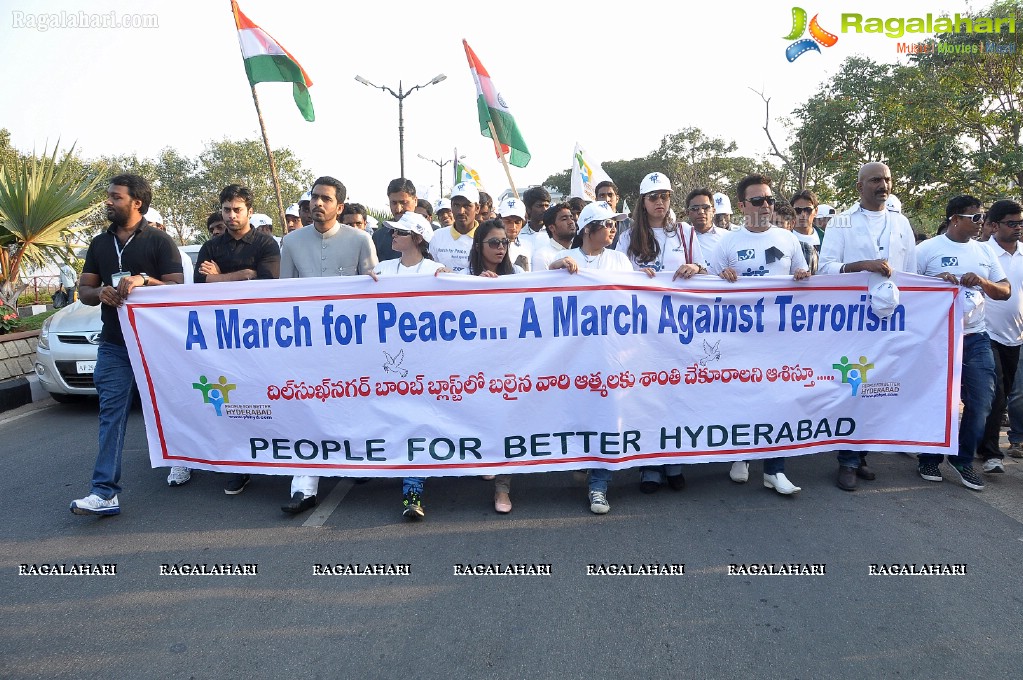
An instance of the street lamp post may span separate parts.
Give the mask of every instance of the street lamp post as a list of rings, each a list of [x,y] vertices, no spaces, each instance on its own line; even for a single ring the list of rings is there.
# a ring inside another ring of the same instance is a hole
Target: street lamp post
[[[404,132],[403,119],[403,102],[405,98],[415,91],[430,85],[436,84],[446,79],[445,74],[439,74],[427,83],[414,86],[407,91],[403,91],[401,81],[399,81],[398,93],[386,85],[375,85],[357,74],[354,79],[361,84],[385,91],[398,99],[399,111],[399,145],[401,177],[405,178],[404,163],[404,140],[403,136]]]
[[[440,161],[427,157],[421,154],[417,154],[419,158],[433,163],[439,167],[440,198],[443,198],[443,168],[448,164],[452,162],[452,159]],[[456,159],[464,158],[464,154],[463,156],[456,156]]]

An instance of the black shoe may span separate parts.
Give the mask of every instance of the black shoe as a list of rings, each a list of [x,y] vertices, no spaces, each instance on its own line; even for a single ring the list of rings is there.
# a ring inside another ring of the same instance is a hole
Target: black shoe
[[[857,477],[865,480],[872,481],[876,479],[876,475],[870,467],[865,463],[861,463],[859,467],[857,468],[855,473]]]
[[[403,495],[403,516],[412,521],[417,521],[423,518],[425,514],[422,504],[421,494],[415,491],[411,491]]]
[[[646,481],[641,481],[640,485],[640,489],[642,493],[647,494],[652,494],[658,491],[661,483],[657,482],[648,480]]]
[[[224,489],[225,494],[230,495],[236,495],[241,493],[250,481],[250,475],[246,474],[238,474],[236,473],[229,476]]]
[[[677,491],[685,489],[686,482],[683,474],[675,475],[667,475],[666,480],[668,484],[672,489]]]
[[[837,487],[845,491],[855,491],[857,484],[857,480],[858,468],[854,468],[846,466],[840,466],[837,479]]]
[[[317,498],[315,495],[307,496],[300,492],[296,492],[292,495],[291,502],[285,505],[281,506],[282,511],[291,514],[297,514],[305,511],[315,506],[317,502]]]

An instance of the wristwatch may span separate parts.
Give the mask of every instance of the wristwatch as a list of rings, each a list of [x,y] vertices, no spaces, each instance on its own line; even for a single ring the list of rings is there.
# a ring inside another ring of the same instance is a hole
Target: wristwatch
[[[148,286],[148,285],[150,278],[147,273],[143,272],[138,273],[143,279],[143,286]]]

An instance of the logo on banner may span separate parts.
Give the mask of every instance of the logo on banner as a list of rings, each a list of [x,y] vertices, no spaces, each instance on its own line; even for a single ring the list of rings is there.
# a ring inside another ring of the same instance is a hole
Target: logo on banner
[[[230,392],[237,388],[237,384],[228,383],[226,376],[220,376],[218,383],[210,383],[205,375],[201,375],[198,382],[192,384],[193,389],[200,391],[203,396],[203,402],[213,406],[217,416],[223,416],[222,409],[223,405],[230,403]]]
[[[941,267],[958,267],[958,258],[953,256],[954,257],[941,257]]]
[[[833,368],[840,374],[842,383],[850,385],[851,389],[851,396],[865,398],[896,396],[900,393],[901,382],[868,382],[868,372],[876,367],[864,356],[859,356],[859,363],[851,363],[847,356],[842,356],[840,363],[833,364]]]

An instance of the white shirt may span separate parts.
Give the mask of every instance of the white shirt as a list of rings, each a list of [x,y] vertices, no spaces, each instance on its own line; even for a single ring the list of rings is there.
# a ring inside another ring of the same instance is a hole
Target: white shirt
[[[520,232],[519,237],[519,241],[528,241],[532,246],[534,250],[544,246],[551,241],[550,235],[546,229],[539,231],[534,231],[527,223]]]
[[[792,233],[782,228],[773,227],[761,232],[752,232],[745,228],[735,232],[730,232],[723,236],[717,245],[712,271],[718,274],[730,267],[736,270],[740,276],[793,275],[800,269],[808,269],[799,241]]]
[[[468,266],[473,241],[474,229],[467,234],[460,234],[453,226],[435,231],[430,242],[429,250],[433,258],[455,272],[459,272]]]
[[[1023,346],[1023,295],[1020,290],[1023,285],[1023,247],[1017,242],[1015,253],[1009,253],[992,238],[985,245],[991,249],[1010,283],[1011,297],[1006,301],[988,300],[986,306],[986,323],[991,339],[1005,346]]]
[[[531,271],[543,271],[549,269],[551,263],[561,257],[561,253],[568,249],[557,241],[553,239],[549,239],[548,245],[534,250],[531,266]]]
[[[943,234],[924,241],[916,248],[917,273],[929,276],[935,276],[943,272],[949,272],[958,277],[970,272],[995,282],[1001,281],[1007,278],[994,252],[987,246],[972,239],[963,244],[953,241]],[[985,314],[985,295],[977,289],[962,288],[965,297],[963,302],[964,318],[964,335],[986,331]]]
[[[570,257],[574,260],[581,269],[588,269],[629,272],[634,271],[633,265],[627,257],[619,252],[606,247],[597,257],[584,254],[581,248],[574,248],[560,252],[554,261]]]
[[[509,246],[509,255],[512,262],[520,267],[525,271],[530,270],[533,251],[533,241],[529,239],[525,239],[521,237],[514,242],[511,242]]]
[[[622,233],[615,249],[626,255],[636,270],[651,268],[655,271],[675,272],[682,265],[692,263],[703,264],[705,260],[700,241],[695,234],[695,229],[689,224],[683,222],[673,225],[675,230],[653,229],[654,239],[659,247],[658,254],[653,262],[639,262],[628,251],[634,229]]]
[[[871,235],[867,213],[874,212],[861,209],[858,204],[853,209],[835,216],[830,220],[821,245],[819,267],[819,274],[838,274],[844,264],[866,260],[886,259],[894,271],[914,273],[917,268],[915,235],[908,221],[902,214],[890,211],[877,211],[874,215],[880,215],[887,224],[881,244]]]
[[[411,267],[407,267],[401,264],[401,257],[379,263],[374,270],[374,274],[387,276],[396,275],[433,274],[444,266],[440,263],[424,257],[422,261],[415,266]]]
[[[729,230],[714,226],[710,230],[704,233],[696,232],[696,236],[702,250],[704,259],[704,264],[709,270],[713,260],[717,245],[723,236],[729,233]]]

